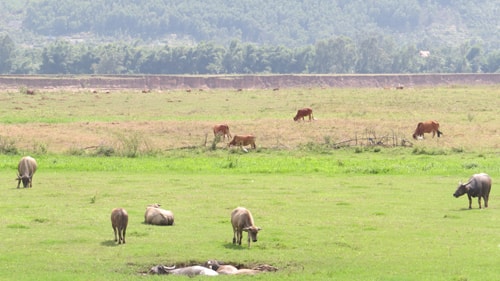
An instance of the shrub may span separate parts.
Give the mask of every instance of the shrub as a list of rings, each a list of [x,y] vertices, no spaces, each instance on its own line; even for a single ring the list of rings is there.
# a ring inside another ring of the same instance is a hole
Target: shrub
[[[5,154],[14,155],[19,153],[18,149],[15,144],[15,142],[14,140],[10,140],[6,138],[0,136],[0,153]]]

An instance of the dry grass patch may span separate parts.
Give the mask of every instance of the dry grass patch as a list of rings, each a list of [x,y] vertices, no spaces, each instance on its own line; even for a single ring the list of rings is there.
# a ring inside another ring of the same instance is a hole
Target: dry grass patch
[[[184,91],[156,92],[145,94],[129,91],[113,92],[109,94],[71,91],[46,92],[40,91],[34,96],[8,92],[0,93],[2,100],[0,107],[0,130],[3,135],[15,140],[19,148],[30,151],[37,144],[43,144],[49,151],[58,152],[102,145],[117,145],[123,137],[141,136],[146,150],[159,151],[187,147],[209,146],[213,139],[212,126],[217,123],[228,123],[232,134],[253,134],[257,137],[256,146],[267,148],[292,149],[305,144],[329,144],[369,135],[384,136],[395,136],[399,139],[405,138],[412,141],[411,136],[418,122],[430,119],[440,122],[444,137],[437,139],[426,135],[426,140],[414,142],[417,146],[421,145],[445,148],[484,149],[498,149],[500,142],[498,123],[500,116],[498,107],[500,90],[493,87],[451,88],[429,88],[400,91],[385,91],[381,89],[287,89],[274,92],[266,90],[249,90],[242,92],[223,90],[197,91],[189,94]],[[292,119],[297,109],[306,106],[312,107],[317,121],[295,122]],[[225,147],[220,142],[217,147]]]

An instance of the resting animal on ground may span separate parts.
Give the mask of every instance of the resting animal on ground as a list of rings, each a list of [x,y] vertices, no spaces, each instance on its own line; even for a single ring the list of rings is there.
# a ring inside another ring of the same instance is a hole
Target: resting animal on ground
[[[114,231],[115,241],[119,244],[125,244],[125,240],[126,230],[128,223],[128,214],[125,209],[121,208],[115,208],[112,210],[111,217],[112,227]]]
[[[430,120],[423,122],[419,122],[413,134],[413,138],[416,139],[419,137],[423,137],[425,132],[426,133],[432,133],[432,137],[434,137],[436,133],[439,138],[443,133],[439,130],[439,123],[435,121]]]
[[[214,260],[208,260],[206,264],[207,267],[214,270],[218,273],[222,275],[252,275],[257,274],[263,272],[258,270],[252,269],[239,269],[232,265],[227,264],[220,264],[218,261]]]
[[[149,205],[148,205],[145,212],[145,223],[147,224],[158,225],[173,225],[174,223],[174,216],[172,212],[171,211],[160,208],[161,205],[157,203]]]
[[[298,110],[296,115],[293,119],[294,121],[298,121],[300,119],[304,120],[304,117],[308,116],[309,117],[309,121],[314,120],[313,113],[312,109],[310,108],[303,108]]]
[[[227,136],[228,141],[231,137],[232,137],[229,130],[229,126],[226,124],[218,124],[213,127],[213,129],[214,137],[221,136],[223,141],[224,141]]]
[[[478,203],[481,210],[481,196],[484,200],[484,205],[486,209],[488,206],[489,195],[491,188],[492,181],[489,175],[483,173],[475,174],[471,177],[467,183],[463,184],[460,182],[453,196],[457,198],[461,196],[467,192],[469,203],[469,209],[471,209],[472,197],[478,197]]]
[[[18,176],[16,179],[18,182],[17,188],[21,187],[20,186],[21,181],[23,182],[23,186],[24,188],[28,187],[32,187],[32,182],[33,176],[37,169],[37,163],[35,159],[29,156],[26,156],[22,158],[18,164]]]
[[[209,268],[202,266],[197,265],[180,268],[175,268],[175,266],[169,267],[162,265],[159,265],[152,267],[149,271],[150,274],[166,274],[183,275],[191,277],[198,275],[213,276],[217,276],[218,274],[217,272]]]
[[[250,241],[257,242],[257,234],[262,228],[255,226],[253,217],[249,210],[245,208],[241,207],[237,207],[232,211],[231,216],[231,221],[233,229],[233,244],[241,245],[242,237],[242,232],[244,231],[248,233],[248,247],[250,247]]]

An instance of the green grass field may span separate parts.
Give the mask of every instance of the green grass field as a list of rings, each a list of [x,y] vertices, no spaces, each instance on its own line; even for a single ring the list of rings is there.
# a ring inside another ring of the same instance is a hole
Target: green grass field
[[[435,89],[415,89],[410,92],[386,91],[375,89],[323,89],[282,91],[275,93],[257,90],[239,95],[224,90],[191,94],[178,92],[144,95],[128,92],[97,95],[67,92],[43,92],[31,97],[13,92],[0,93],[0,146],[14,148],[0,155],[0,181],[3,187],[0,208],[0,280],[145,280],[184,279],[188,277],[143,275],[153,265],[198,264],[212,258],[247,266],[267,264],[277,267],[279,271],[255,276],[218,276],[222,279],[288,280],[498,280],[500,273],[500,198],[496,180],[500,178],[499,131],[499,89],[451,87]],[[361,146],[333,150],[326,141],[327,137],[338,140],[372,129],[384,134],[391,123],[401,137],[410,137],[416,121],[435,117],[441,122],[445,136],[439,140],[428,137],[410,147]],[[247,153],[201,145],[212,123],[225,120],[237,131],[247,127],[259,137],[258,150]],[[477,172],[487,172],[493,179],[489,208],[480,210],[475,199],[470,211],[466,197],[452,197],[458,182]],[[252,211],[256,224],[264,229],[250,249],[232,245],[231,209],[242,205]],[[81,155],[74,152],[92,144],[103,142],[119,151],[125,149],[116,139],[121,136],[131,142],[134,134],[147,145],[147,152],[125,158],[118,153],[110,157],[96,156],[87,149]],[[30,189],[16,189],[16,165],[23,154],[32,154],[40,165]],[[156,202],[175,213],[175,226],[155,227],[143,224],[145,206]],[[115,245],[109,214],[114,207],[124,207],[130,215],[126,245]],[[314,123],[293,123],[293,104],[317,108]],[[415,105],[419,97],[436,99],[422,107],[431,114],[423,114]],[[227,99],[222,118],[221,108],[214,105]],[[252,109],[255,115],[242,114],[246,106]],[[328,107],[329,101],[337,103],[336,111]],[[394,95],[404,95],[398,101]],[[468,132],[482,132],[471,136]]]

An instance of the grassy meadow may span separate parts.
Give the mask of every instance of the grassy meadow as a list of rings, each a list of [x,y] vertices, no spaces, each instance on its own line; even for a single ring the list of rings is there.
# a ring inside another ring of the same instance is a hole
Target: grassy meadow
[[[0,92],[0,181],[3,187],[0,208],[0,280],[184,280],[188,277],[144,275],[149,268],[158,264],[198,264],[214,259],[248,267],[260,264],[274,265],[279,271],[255,276],[219,276],[220,279],[287,280],[497,280],[500,275],[500,196],[496,186],[500,173],[500,88],[451,86],[440,88],[418,88],[399,91],[378,89],[257,89],[240,92],[226,90],[141,92],[129,90],[93,93],[89,91],[41,90],[32,96],[13,90]],[[452,197],[458,182],[477,172],[486,172],[494,179],[489,208],[479,210],[476,198],[470,211],[466,197]],[[244,234],[244,247],[232,245],[231,209],[243,205],[252,211],[256,225],[263,227],[258,240],[248,250]],[[224,142],[213,144],[212,124],[229,123],[232,134],[253,132],[257,137],[257,149],[245,153],[237,149],[226,150]],[[39,169],[34,177],[32,189],[16,189],[16,167],[21,155],[30,154],[38,160]],[[155,201],[175,213],[175,226],[155,227],[143,224],[145,207]],[[124,207],[130,216],[126,245],[115,245],[109,214],[114,207]],[[336,149],[334,143],[365,137],[395,136],[408,141],[405,146],[371,146],[361,140],[357,146]],[[410,138],[418,121],[437,119],[445,136],[416,141]],[[296,108],[311,106],[317,120],[310,122],[292,122]]]

